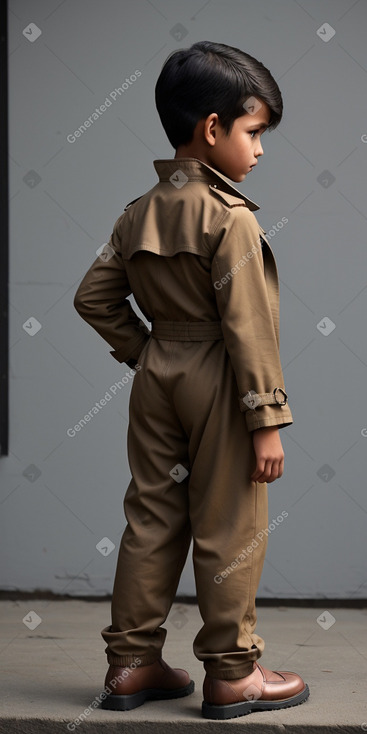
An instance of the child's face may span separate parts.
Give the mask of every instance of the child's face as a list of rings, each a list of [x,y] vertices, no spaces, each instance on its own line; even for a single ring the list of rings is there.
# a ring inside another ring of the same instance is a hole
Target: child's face
[[[256,105],[261,104],[255,114],[246,113],[235,120],[229,136],[226,135],[218,120],[214,121],[214,127],[205,129],[206,140],[211,144],[207,154],[212,162],[208,164],[215,168],[228,178],[235,182],[241,182],[257,163],[257,158],[263,154],[260,137],[270,122],[270,109],[265,102],[258,100]]]

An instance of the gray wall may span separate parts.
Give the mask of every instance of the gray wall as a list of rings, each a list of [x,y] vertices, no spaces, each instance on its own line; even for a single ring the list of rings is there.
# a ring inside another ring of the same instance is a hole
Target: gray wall
[[[265,153],[256,171],[238,187],[262,206],[257,217],[267,232],[277,260],[281,284],[281,360],[295,424],[280,431],[286,458],[283,477],[269,486],[270,520],[287,511],[288,517],[271,531],[259,597],[366,597],[366,462],[367,440],[366,393],[367,342],[366,337],[366,203],[367,113],[366,0],[284,0],[170,1],[13,0],[9,5],[10,101],[10,455],[1,459],[1,542],[7,562],[0,579],[1,589],[48,589],[58,593],[103,595],[112,589],[117,550],[124,524],[122,500],[130,478],[126,447],[130,383],[126,384],[73,438],[66,433],[129,370],[109,356],[109,346],[79,317],[72,304],[75,290],[126,204],[152,187],[157,179],[152,160],[174,157],[154,107],[154,84],[169,51],[202,40],[219,41],[242,48],[268,65],[282,89],[286,111],[280,128],[263,136]],[[111,104],[74,143],[66,139],[108,98]],[[180,593],[195,593],[192,567],[189,559],[180,584]],[[138,70],[142,73],[119,94],[113,91]]]

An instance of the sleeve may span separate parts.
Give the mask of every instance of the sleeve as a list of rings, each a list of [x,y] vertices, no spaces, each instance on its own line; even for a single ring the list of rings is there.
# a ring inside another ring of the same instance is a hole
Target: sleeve
[[[98,333],[113,349],[110,353],[120,363],[125,362],[131,366],[136,363],[141,352],[150,335],[149,331],[132,308],[127,296],[132,293],[122,257],[120,240],[118,234],[118,227],[121,217],[119,217],[114,226],[110,239],[83,278],[74,297],[74,306],[81,317],[95,329]]]
[[[240,410],[244,412],[249,431],[268,426],[284,427],[293,423],[293,417],[288,405],[279,353],[278,321],[279,317],[279,289],[275,261],[273,273],[275,280],[271,297],[265,272],[259,226],[253,213],[245,207],[237,207],[228,212],[220,243],[212,260],[212,279],[225,343],[235,374],[239,394],[238,398]]]

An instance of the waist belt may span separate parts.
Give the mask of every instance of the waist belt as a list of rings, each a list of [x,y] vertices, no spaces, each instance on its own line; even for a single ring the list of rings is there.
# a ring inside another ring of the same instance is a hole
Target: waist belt
[[[151,336],[157,339],[179,341],[211,341],[223,339],[223,334],[220,321],[187,321],[182,322],[176,321],[157,321],[153,320],[152,325]]]

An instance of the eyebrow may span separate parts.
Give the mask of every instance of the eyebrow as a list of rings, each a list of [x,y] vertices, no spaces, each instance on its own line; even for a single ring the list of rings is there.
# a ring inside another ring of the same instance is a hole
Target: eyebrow
[[[262,124],[257,124],[259,125],[254,124],[248,128],[250,132],[253,128],[253,130],[262,129],[266,130],[269,126],[269,125],[264,123]]]

